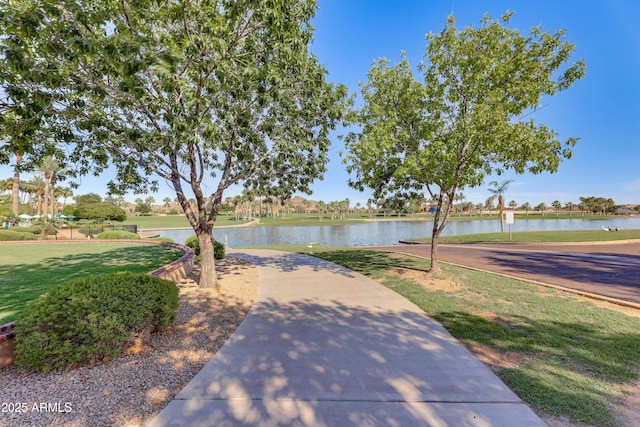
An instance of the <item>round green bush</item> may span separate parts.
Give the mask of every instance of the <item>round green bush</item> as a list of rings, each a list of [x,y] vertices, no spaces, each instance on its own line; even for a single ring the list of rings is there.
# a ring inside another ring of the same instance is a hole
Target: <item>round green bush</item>
[[[28,240],[37,240],[38,236],[32,233],[28,232],[17,231],[11,230],[0,230],[0,241]]]
[[[113,230],[109,231],[105,231],[98,234],[96,236],[97,239],[130,239],[134,240],[136,239],[140,239],[140,236],[135,233],[124,230]]]
[[[172,282],[142,273],[122,273],[95,276],[64,282],[32,302],[16,321],[16,363],[21,369],[47,372],[54,369],[69,368],[82,364],[105,360],[115,357],[129,344],[137,333],[150,326],[158,330],[174,322],[179,301],[177,286]]]
[[[197,256],[201,255],[200,254],[200,250],[199,241],[197,235],[193,235],[187,238],[185,242],[185,246],[191,247],[194,251]],[[223,244],[217,241],[214,241],[214,259],[224,259],[225,255],[225,249]]]

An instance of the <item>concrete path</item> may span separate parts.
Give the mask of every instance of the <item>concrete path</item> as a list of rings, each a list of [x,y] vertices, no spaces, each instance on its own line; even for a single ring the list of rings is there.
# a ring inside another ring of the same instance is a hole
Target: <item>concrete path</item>
[[[259,273],[258,299],[244,321],[225,345],[160,414],[149,425],[153,427],[168,426],[443,426],[545,426],[543,422],[485,366],[460,344],[443,328],[406,299],[365,277],[337,265],[308,256],[263,250],[248,250],[240,252],[234,251],[232,256],[241,256],[257,266]]]

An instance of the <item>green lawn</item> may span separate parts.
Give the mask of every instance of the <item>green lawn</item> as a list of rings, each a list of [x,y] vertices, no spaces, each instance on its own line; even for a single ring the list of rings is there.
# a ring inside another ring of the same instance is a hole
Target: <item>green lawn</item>
[[[148,272],[167,264],[179,258],[183,253],[160,245],[109,243],[75,243],[73,244],[20,244],[1,246],[0,257],[0,324],[15,320],[28,303],[52,287],[66,280],[80,277],[121,271]]]
[[[417,304],[430,316],[438,321],[466,346],[473,350],[489,351],[510,363],[499,368],[499,375],[509,387],[540,414],[563,416],[595,426],[617,426],[613,406],[623,386],[637,377],[640,360],[640,318],[627,316],[617,311],[599,307],[592,303],[565,293],[524,282],[447,265],[442,266],[443,272],[435,278],[425,273],[429,266],[428,260],[359,249],[313,246],[314,255],[345,266],[373,278]],[[308,253],[312,250],[303,245],[269,246],[273,249]],[[455,283],[448,288],[441,283]]]
[[[492,242],[591,242],[640,239],[640,230],[625,229],[617,232],[608,232],[600,230],[547,231],[515,232],[511,232],[511,240],[508,232],[500,233],[488,233],[448,236],[440,236],[440,243],[469,243]],[[416,242],[431,242],[431,237],[411,239]]]

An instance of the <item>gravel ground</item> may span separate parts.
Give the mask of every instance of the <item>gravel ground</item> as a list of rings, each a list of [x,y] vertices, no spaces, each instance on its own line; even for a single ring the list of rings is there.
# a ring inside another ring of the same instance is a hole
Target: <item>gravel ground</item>
[[[0,370],[0,426],[142,426],[163,409],[168,403],[215,354],[241,323],[256,297],[258,277],[256,268],[236,258],[228,258],[217,263],[220,291],[199,289],[196,284],[199,277],[197,268],[189,279],[180,284],[180,303],[175,324],[162,332],[142,335],[128,352],[104,364],[47,374],[21,373],[13,365]]]

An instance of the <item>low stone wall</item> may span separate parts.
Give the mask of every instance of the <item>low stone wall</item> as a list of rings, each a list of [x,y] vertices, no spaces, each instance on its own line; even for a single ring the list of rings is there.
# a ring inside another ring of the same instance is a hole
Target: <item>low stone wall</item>
[[[172,243],[162,242],[161,244],[183,252],[184,254],[181,258],[165,266],[148,273],[151,275],[175,282],[185,279],[193,270],[195,259],[195,252],[188,246]]]
[[[10,322],[8,323],[0,326],[0,343],[11,338],[15,335],[14,329],[15,325],[15,322]]]

